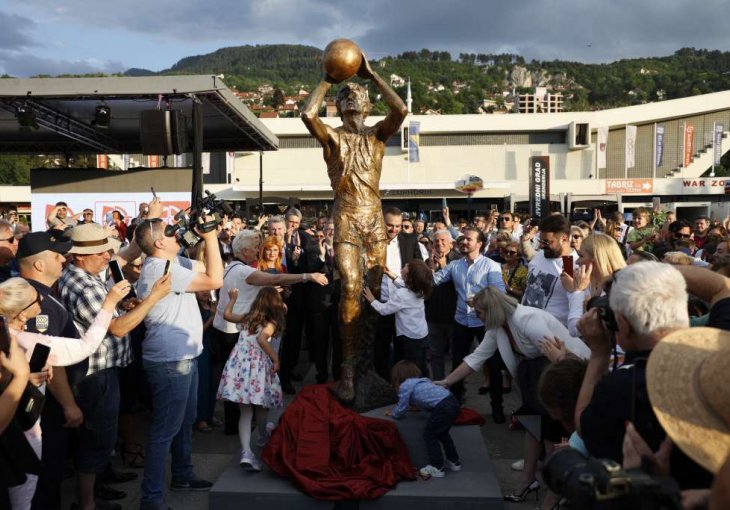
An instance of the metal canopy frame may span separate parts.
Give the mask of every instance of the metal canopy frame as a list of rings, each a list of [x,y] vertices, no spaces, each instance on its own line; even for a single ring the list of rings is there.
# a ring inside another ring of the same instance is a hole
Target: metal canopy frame
[[[142,110],[164,108],[168,105],[183,112],[187,121],[193,119],[193,102],[200,101],[200,118],[203,128],[203,151],[254,151],[278,149],[278,140],[218,78],[210,75],[191,76],[7,79],[0,80],[0,153],[22,153],[27,154],[84,152],[88,153],[133,154],[141,152],[139,115]],[[21,128],[16,117],[16,107],[26,105],[33,111],[39,129]],[[108,129],[93,125],[95,106],[106,103],[111,109],[111,121]],[[191,123],[187,126],[190,133],[195,130]]]

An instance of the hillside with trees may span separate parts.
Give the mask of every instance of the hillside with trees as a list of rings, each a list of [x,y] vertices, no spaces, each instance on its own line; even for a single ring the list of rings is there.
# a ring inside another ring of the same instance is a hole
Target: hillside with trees
[[[566,110],[594,110],[683,97],[730,89],[730,52],[689,48],[682,48],[670,56],[621,60],[606,64],[591,64],[563,61],[526,61],[522,56],[513,54],[463,53],[456,58],[448,52],[431,50],[409,51],[373,62],[374,68],[387,80],[392,74],[411,80],[415,112],[429,107],[443,114],[479,113],[487,98],[498,110],[512,91],[521,92],[536,86],[544,86],[549,90],[561,92],[566,98]],[[262,85],[269,85],[290,95],[300,88],[310,89],[319,81],[322,50],[314,47],[298,45],[248,45],[221,49],[209,54],[184,58],[160,74],[224,74],[226,83],[242,91],[251,91]],[[405,87],[400,87],[398,92],[405,97]],[[376,112],[383,106],[376,104]]]

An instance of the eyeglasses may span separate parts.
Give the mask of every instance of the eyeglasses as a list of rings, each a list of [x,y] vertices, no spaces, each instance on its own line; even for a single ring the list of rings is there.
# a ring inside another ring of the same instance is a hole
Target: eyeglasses
[[[15,236],[11,236],[10,238],[0,239],[0,241],[4,241],[9,243],[10,244],[14,244],[16,240]]]
[[[42,300],[43,302],[43,298],[40,294],[37,289],[34,288],[36,295],[35,299],[28,305],[21,310],[19,311],[17,315],[19,315],[30,308],[37,303],[40,307]]]
[[[674,233],[675,237],[682,238],[690,238],[691,236],[691,234],[678,233]]]
[[[517,251],[513,250],[504,250],[504,253],[508,255],[517,255],[518,253]]]
[[[512,221],[512,218],[508,217],[501,217],[500,216],[499,221]]]
[[[550,244],[551,242],[551,240],[545,239],[540,239],[539,241],[539,245],[545,245],[545,246]]]
[[[405,230],[411,230],[413,227],[410,225],[402,225],[402,229]]]
[[[583,237],[584,236],[577,234],[571,235],[572,239],[578,240],[576,239],[582,239]]]

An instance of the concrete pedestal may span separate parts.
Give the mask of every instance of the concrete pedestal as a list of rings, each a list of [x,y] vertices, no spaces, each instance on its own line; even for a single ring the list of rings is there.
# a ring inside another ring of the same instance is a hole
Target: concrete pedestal
[[[239,453],[235,453],[231,466],[220,476],[209,493],[209,509],[222,510],[246,508],[246,510],[314,510],[335,509],[422,510],[426,509],[451,510],[483,510],[504,508],[501,491],[479,427],[475,426],[457,426],[450,429],[464,468],[459,472],[448,472],[444,478],[427,480],[402,481],[393,489],[380,498],[374,500],[344,501],[337,502],[316,500],[302,493],[287,480],[278,476],[265,466],[261,473],[246,472],[238,465]],[[418,468],[428,463],[422,436],[427,413],[409,413],[407,417],[396,421],[400,433],[408,448],[411,460]],[[364,415],[390,420],[383,415],[391,406],[370,411]]]

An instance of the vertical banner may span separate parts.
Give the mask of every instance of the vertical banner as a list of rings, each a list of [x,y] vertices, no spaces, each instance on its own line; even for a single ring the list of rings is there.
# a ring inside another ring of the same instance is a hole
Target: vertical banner
[[[549,156],[536,156],[530,158],[529,181],[529,204],[530,214],[532,218],[542,218],[550,214],[549,206],[550,196],[549,188],[550,168],[550,160]]]
[[[122,157],[122,162],[123,170],[128,170],[130,167],[130,158],[131,158],[129,154],[123,154]]]
[[[637,130],[637,126],[630,125],[626,125],[625,130],[626,145],[625,156],[625,168],[627,169],[635,167],[635,149]]]
[[[716,123],[713,132],[714,136],[713,138],[714,166],[717,166],[721,164],[722,152],[722,138],[724,130],[724,125],[720,123]]]
[[[226,175],[227,177],[226,182],[231,184],[232,180],[232,176],[235,172],[235,162],[236,158],[235,156],[235,152],[228,151],[226,154]]]
[[[688,166],[692,163],[693,159],[694,150],[693,146],[694,132],[694,126],[690,124],[685,124],[684,135],[684,156],[683,161],[684,167]]]
[[[104,154],[98,154],[97,157],[97,168],[104,169],[108,169],[109,167],[109,159],[108,155]]]
[[[173,166],[176,168],[183,168],[185,165],[185,154],[175,154],[173,158]]]
[[[408,146],[409,162],[416,163],[420,161],[419,147],[420,139],[420,122],[413,122],[413,121],[409,123],[408,138]]]
[[[663,158],[663,149],[664,141],[665,125],[661,124],[656,125],[655,152],[656,155],[655,160],[655,168],[659,168],[662,164]]]
[[[201,165],[203,170],[203,174],[210,174],[210,154],[209,152],[205,152],[200,156],[202,157],[201,161]]]
[[[155,168],[160,167],[160,156],[158,155],[149,155],[148,158],[148,167],[151,168]]]
[[[609,130],[608,125],[603,127],[597,127],[597,141],[598,145],[597,158],[597,169],[607,168],[607,146]]]

